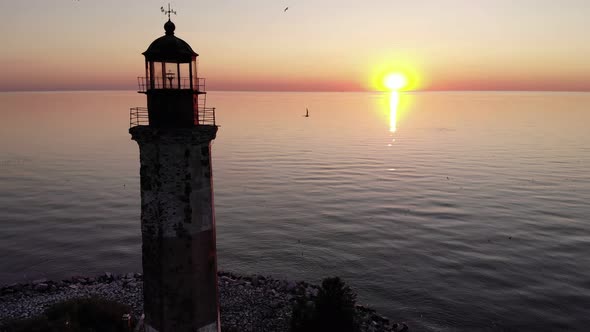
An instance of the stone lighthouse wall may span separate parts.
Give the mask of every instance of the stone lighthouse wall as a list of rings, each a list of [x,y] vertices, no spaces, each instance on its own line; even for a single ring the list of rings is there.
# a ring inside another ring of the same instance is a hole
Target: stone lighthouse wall
[[[129,129],[133,139],[137,141],[140,149],[141,199],[141,218],[144,285],[144,304],[146,331],[170,332],[219,331],[215,223],[213,201],[212,172],[210,151],[211,141],[215,138],[217,126],[201,126],[183,129],[158,129],[145,126],[139,126]]]

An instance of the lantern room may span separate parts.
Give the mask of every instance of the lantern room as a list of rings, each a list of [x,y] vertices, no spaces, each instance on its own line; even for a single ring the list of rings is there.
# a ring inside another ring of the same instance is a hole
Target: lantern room
[[[197,60],[198,54],[183,40],[175,36],[175,24],[169,20],[164,25],[165,35],[153,41],[144,53],[145,59],[145,76],[138,78],[139,92],[147,94],[147,108],[137,107],[131,109],[131,127],[138,125],[148,125],[152,127],[167,127],[174,128],[191,127],[197,125],[215,125],[215,119],[214,108],[206,108],[205,79],[197,77]]]
[[[189,44],[181,39],[174,36],[175,24],[169,20],[164,26],[166,34],[153,42],[143,54],[145,56],[146,74],[146,89],[187,89],[199,91],[198,84],[193,78],[197,78],[197,66],[196,61],[198,54],[193,51]]]

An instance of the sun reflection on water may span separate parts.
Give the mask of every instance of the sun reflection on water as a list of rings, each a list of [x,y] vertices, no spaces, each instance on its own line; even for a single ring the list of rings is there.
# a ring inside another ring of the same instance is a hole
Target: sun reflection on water
[[[394,134],[397,130],[397,113],[399,102],[399,97],[400,99],[399,92],[397,91],[391,91],[390,96],[390,132]]]

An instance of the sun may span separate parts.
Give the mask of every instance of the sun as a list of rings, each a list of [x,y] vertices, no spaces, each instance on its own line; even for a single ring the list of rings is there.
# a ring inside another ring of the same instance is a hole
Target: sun
[[[391,73],[387,75],[386,75],[384,79],[384,85],[389,89],[393,91],[397,91],[404,88],[407,85],[408,81],[406,77],[402,74],[400,73]]]

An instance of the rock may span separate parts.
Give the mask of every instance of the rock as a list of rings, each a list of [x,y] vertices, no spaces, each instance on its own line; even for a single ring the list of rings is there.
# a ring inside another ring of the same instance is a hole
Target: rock
[[[37,291],[44,292],[42,291],[47,291],[49,288],[48,284],[44,283],[38,283],[34,285],[34,290]]]
[[[276,288],[280,291],[285,291],[287,287],[288,282],[286,281],[277,281],[276,284],[277,285]]]
[[[12,288],[6,288],[2,290],[2,294],[11,294],[15,292],[16,291]]]
[[[17,284],[12,284],[5,287],[3,287],[1,292],[6,294],[7,293],[11,293],[19,291],[22,287],[21,285]]]
[[[270,305],[271,307],[276,309],[281,307],[283,305],[278,301],[271,301]]]
[[[307,287],[304,291],[305,296],[308,297],[316,297],[318,293],[318,289],[316,289],[312,287]]]
[[[85,284],[87,281],[87,279],[83,277],[79,276],[75,276],[71,278],[72,283],[77,284]]]
[[[295,294],[300,296],[305,295],[306,291],[306,286],[302,284],[299,284],[295,291]]]
[[[289,281],[286,285],[286,289],[288,292],[292,292],[296,289],[297,285],[295,282],[291,281]]]
[[[32,283],[33,285],[42,284],[46,284],[48,283],[48,279],[44,278],[36,280],[35,279]]]

